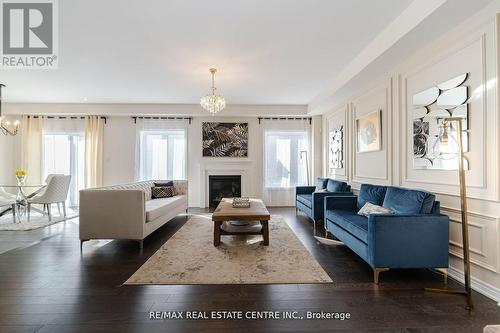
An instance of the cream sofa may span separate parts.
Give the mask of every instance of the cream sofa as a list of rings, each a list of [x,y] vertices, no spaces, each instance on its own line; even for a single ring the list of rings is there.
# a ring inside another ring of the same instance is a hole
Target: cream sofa
[[[92,239],[127,239],[139,241],[140,247],[142,249],[144,239],[153,232],[179,214],[187,211],[188,203],[188,181],[174,181],[175,190],[177,195],[171,198],[151,199],[151,188],[154,184],[153,180],[126,184],[81,190],[80,195],[79,220],[79,236],[82,248],[83,242]]]

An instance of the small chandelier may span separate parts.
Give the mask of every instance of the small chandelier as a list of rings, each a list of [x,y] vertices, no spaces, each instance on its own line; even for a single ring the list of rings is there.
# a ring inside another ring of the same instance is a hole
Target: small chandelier
[[[19,126],[19,121],[16,120],[12,125],[10,121],[4,121],[4,120],[2,116],[2,88],[6,87],[4,86],[6,85],[0,84],[0,132],[4,134],[5,135],[9,135],[13,136],[17,135]]]
[[[215,86],[215,81],[214,77],[217,70],[216,68],[210,68],[209,70],[212,76],[212,87],[211,85],[212,94],[207,95],[201,98],[200,104],[202,107],[213,115],[221,111],[225,108],[226,104],[225,99],[221,96],[215,94],[216,87]]]

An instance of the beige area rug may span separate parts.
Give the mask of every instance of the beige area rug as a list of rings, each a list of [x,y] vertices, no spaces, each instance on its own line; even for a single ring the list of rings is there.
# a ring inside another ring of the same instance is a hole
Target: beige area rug
[[[331,279],[300,241],[281,216],[272,216],[269,223],[270,241],[269,246],[262,246],[262,236],[222,236],[220,247],[213,247],[213,223],[210,215],[195,215],[170,239],[136,272],[124,284],[277,284],[300,283],[332,283]],[[260,224],[256,222],[248,227],[240,227],[225,225],[225,228],[235,228],[260,229]]]
[[[40,213],[32,211],[30,221],[27,221],[27,215],[21,216],[21,223],[13,223],[13,221],[11,213],[8,213],[0,217],[0,231],[25,231],[32,230],[44,227],[60,222],[72,219],[78,217],[78,213],[71,209],[67,207],[67,214],[66,218],[61,214],[58,213],[57,209],[52,208],[54,212],[52,216],[52,220],[49,222],[47,215],[43,215]]]

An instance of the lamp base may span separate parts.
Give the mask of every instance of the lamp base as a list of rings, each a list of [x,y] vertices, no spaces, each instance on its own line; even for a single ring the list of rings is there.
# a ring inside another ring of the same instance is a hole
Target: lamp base
[[[465,291],[453,289],[443,288],[424,288],[425,291],[439,293],[453,294],[458,295],[462,295],[466,297],[467,299],[467,304],[465,308],[472,314],[474,313],[474,307],[469,293]]]
[[[323,244],[328,245],[344,245],[344,243],[340,241],[331,239],[318,236],[314,236],[317,241]]]

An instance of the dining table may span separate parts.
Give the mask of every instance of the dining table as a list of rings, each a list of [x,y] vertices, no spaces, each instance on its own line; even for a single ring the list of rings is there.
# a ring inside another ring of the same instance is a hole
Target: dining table
[[[19,184],[0,184],[0,188],[7,189],[15,189],[17,193],[16,196],[16,202],[18,210],[18,216],[20,217],[26,215],[26,211],[27,205],[29,199],[37,194],[46,187],[46,184],[31,185]],[[6,214],[13,209],[9,207],[0,212],[0,217]],[[34,210],[39,212],[43,214],[43,211],[35,208],[31,208]]]

